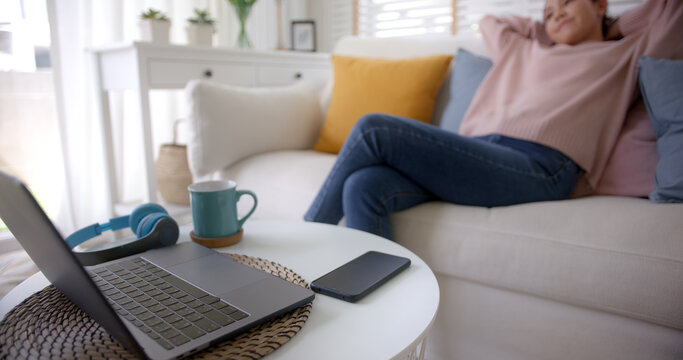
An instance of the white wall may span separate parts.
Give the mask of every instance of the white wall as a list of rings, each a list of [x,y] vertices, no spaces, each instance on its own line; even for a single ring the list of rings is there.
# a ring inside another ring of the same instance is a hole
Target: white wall
[[[330,20],[327,15],[325,3],[327,1],[313,0],[309,2],[308,11],[310,18],[316,22],[316,27],[317,49],[321,52],[330,52],[332,48],[329,38],[329,28]]]
[[[323,52],[331,52],[335,44],[340,37],[352,34],[352,0],[309,0],[308,9],[309,16],[316,22],[316,26],[318,46],[318,51]]]

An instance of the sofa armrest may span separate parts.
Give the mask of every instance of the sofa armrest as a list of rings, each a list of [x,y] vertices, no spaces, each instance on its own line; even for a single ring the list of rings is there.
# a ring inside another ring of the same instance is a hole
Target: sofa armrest
[[[188,149],[189,166],[194,179],[202,178],[250,156],[270,151],[311,149],[319,134],[323,118],[319,96],[321,84],[302,82],[283,87],[251,88],[222,85],[203,80],[193,80],[186,85],[185,93],[189,104]]]

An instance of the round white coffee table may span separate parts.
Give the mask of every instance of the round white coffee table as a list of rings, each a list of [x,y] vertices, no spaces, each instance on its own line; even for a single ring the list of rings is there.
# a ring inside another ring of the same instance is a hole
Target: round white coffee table
[[[424,350],[424,341],[436,315],[439,303],[439,288],[434,274],[422,260],[410,251],[391,241],[366,233],[342,227],[314,223],[252,220],[245,223],[243,240],[238,244],[215,250],[269,259],[291,269],[310,282],[352,259],[368,251],[373,250],[410,258],[411,266],[366,297],[355,303],[349,303],[317,293],[309,318],[300,332],[278,350],[269,355],[268,359],[387,359],[413,357],[422,357]],[[49,284],[41,272],[24,281],[0,301],[0,318],[26,298]],[[190,241],[189,234],[192,225],[181,226],[179,241]]]

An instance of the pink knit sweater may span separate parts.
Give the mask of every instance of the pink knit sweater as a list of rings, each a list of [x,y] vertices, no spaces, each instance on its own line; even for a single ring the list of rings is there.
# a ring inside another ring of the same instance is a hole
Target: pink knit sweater
[[[602,175],[609,157],[617,141],[629,108],[640,96],[637,79],[638,58],[643,54],[655,57],[672,58],[683,55],[683,0],[648,0],[643,4],[623,14],[619,21],[623,39],[617,41],[587,42],[573,46],[551,43],[544,31],[542,24],[529,19],[513,16],[503,18],[487,16],[479,24],[494,65],[477,92],[463,121],[460,132],[467,136],[498,134],[527,140],[553,147],[570,157],[585,171],[589,185],[594,189]]]

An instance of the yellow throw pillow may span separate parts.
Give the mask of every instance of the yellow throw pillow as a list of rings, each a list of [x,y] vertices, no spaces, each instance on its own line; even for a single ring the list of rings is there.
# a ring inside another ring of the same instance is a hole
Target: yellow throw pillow
[[[338,153],[351,130],[359,118],[365,114],[379,112],[411,118],[428,123],[431,118],[437,95],[452,59],[451,55],[435,55],[425,57],[402,59],[363,58],[343,56],[333,56],[334,84],[331,101],[320,136],[314,149],[321,152]]]

